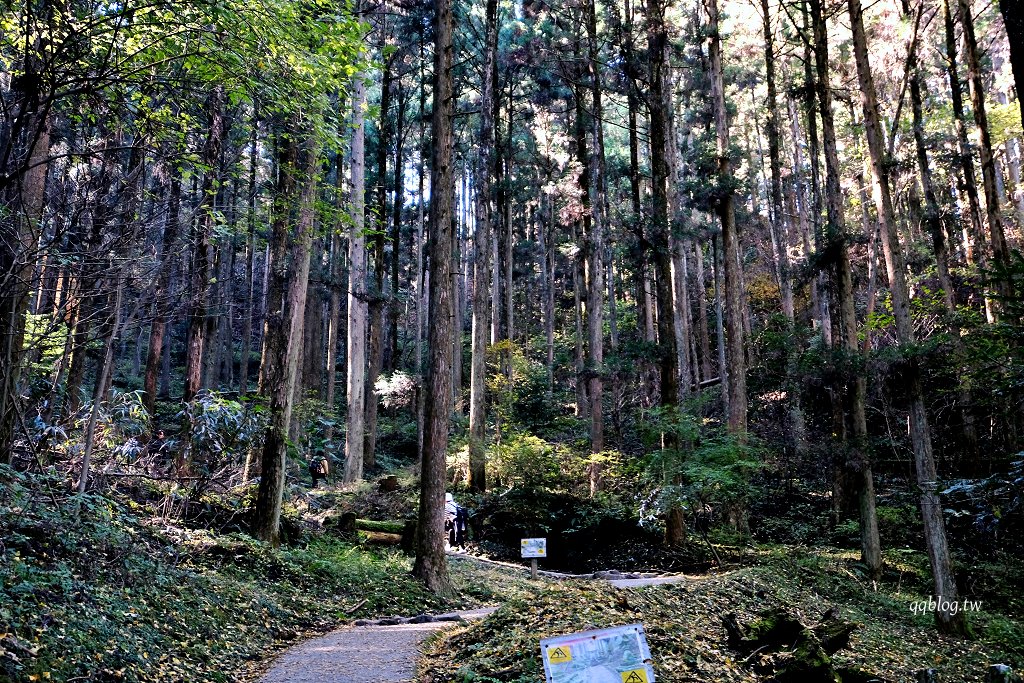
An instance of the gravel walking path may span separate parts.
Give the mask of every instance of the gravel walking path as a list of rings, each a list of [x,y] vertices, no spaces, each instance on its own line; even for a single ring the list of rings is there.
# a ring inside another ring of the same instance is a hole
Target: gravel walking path
[[[497,608],[487,608],[402,620],[391,618],[360,622],[297,645],[281,655],[260,683],[407,683],[414,681],[421,643],[432,633],[463,620],[480,619],[494,612]],[[553,572],[541,572],[549,579],[590,579],[605,580],[617,588],[635,588],[685,581],[688,577],[681,575],[625,574],[613,570],[584,575],[572,575]],[[467,559],[503,565],[522,570],[521,566],[491,561],[464,555]]]
[[[420,623],[405,623],[394,625],[374,625],[348,627],[302,643],[284,653],[275,663],[261,683],[407,683],[414,680],[416,665],[422,642],[433,632],[460,622],[449,620],[438,620]],[[495,607],[436,616],[435,620],[458,615],[465,620],[483,618],[497,609]]]

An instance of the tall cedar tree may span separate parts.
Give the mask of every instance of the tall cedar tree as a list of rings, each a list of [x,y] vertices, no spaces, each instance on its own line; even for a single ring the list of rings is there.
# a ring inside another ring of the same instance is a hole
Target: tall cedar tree
[[[421,486],[414,572],[434,594],[445,595],[453,592],[446,559],[442,534],[445,510],[446,462],[450,421],[453,407],[451,403],[454,320],[454,294],[449,274],[452,270],[454,245],[452,203],[454,192],[453,146],[453,121],[454,95],[452,79],[453,50],[452,41],[452,0],[436,0],[434,7],[434,87],[433,94],[430,216],[429,225],[430,292],[428,357],[421,471]]]

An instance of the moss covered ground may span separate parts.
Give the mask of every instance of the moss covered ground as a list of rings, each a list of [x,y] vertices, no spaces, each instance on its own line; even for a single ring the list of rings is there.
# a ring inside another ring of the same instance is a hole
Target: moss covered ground
[[[662,683],[765,680],[737,653],[729,650],[721,617],[733,611],[743,623],[754,620],[761,611],[777,607],[789,611],[806,623],[816,622],[829,608],[837,608],[840,618],[857,623],[850,647],[833,657],[837,668],[858,669],[889,681],[912,681],[917,670],[934,667],[943,681],[982,681],[989,663],[1008,663],[1018,670],[1024,665],[1024,623],[1011,605],[982,603],[980,611],[972,615],[973,638],[965,640],[938,635],[930,617],[911,608],[927,591],[921,582],[920,557],[889,556],[889,570],[884,581],[876,585],[859,577],[853,555],[776,547],[755,552],[752,566],[700,577],[679,584],[620,590],[598,582],[571,581],[539,583],[534,594],[510,602],[484,622],[440,635],[431,642],[422,666],[422,680],[432,682],[536,682],[544,679],[538,642],[541,638],[616,625],[643,623],[650,644],[657,680]]]

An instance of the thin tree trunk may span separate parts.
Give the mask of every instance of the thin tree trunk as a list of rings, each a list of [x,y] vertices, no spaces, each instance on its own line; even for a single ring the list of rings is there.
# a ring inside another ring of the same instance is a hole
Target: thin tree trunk
[[[936,263],[936,272],[950,324],[950,334],[958,356],[963,357],[964,352],[959,326],[956,322],[956,308],[948,264],[948,254],[942,222],[941,210],[936,196],[924,133],[923,98],[923,81],[916,54],[910,54],[907,61],[910,72],[910,92],[913,121],[913,131],[920,177],[925,203],[924,222],[931,236]],[[968,387],[962,381],[958,388],[958,397],[962,423],[965,458],[969,468],[975,473],[979,472],[980,456],[977,430],[973,415],[973,398]],[[909,0],[902,0],[904,16],[909,16],[911,12]]]
[[[497,54],[497,0],[487,0],[485,14],[485,52],[482,89],[480,126],[477,147],[478,152],[474,176],[475,198],[474,271],[472,330],[469,443],[469,488],[480,493],[486,490],[486,455],[485,451],[486,425],[486,357],[491,297],[490,287],[491,273],[490,263],[493,208],[491,203],[495,137],[493,113],[496,86],[494,64]]]
[[[313,134],[302,138],[305,124],[296,118],[288,122],[286,138],[278,143],[285,146],[279,169],[277,212],[273,225],[272,251],[281,261],[274,260],[271,286],[272,298],[282,304],[268,311],[264,341],[264,366],[261,370],[261,389],[269,398],[269,424],[266,429],[261,460],[261,475],[253,514],[252,531],[255,536],[276,546],[280,541],[279,523],[282,507],[287,457],[287,439],[302,352],[303,332],[313,236],[318,147]],[[290,218],[297,203],[296,219]]]
[[[599,47],[597,31],[597,6],[595,0],[588,0],[585,8],[588,51],[588,64],[592,109],[590,113],[591,145],[589,156],[589,204],[591,219],[586,245],[588,263],[587,298],[588,355],[587,363],[591,453],[601,453],[604,449],[603,393],[604,349],[603,335],[604,325],[604,287],[605,180],[604,143],[602,121],[603,114],[601,94]],[[590,493],[593,497],[602,487],[600,461],[592,461],[589,466]]]
[[[1002,223],[1000,194],[998,190],[996,161],[993,151],[984,95],[983,78],[970,0],[959,0],[960,22],[962,27],[969,87],[973,113],[979,136],[978,149],[985,196],[985,205],[994,266],[1002,271],[995,275],[995,291],[1003,298],[1012,296],[1012,283],[1008,276],[1008,269],[1010,265],[1010,254]],[[998,312],[1001,304],[994,302],[993,309]]]
[[[728,388],[728,428],[741,440],[745,438],[747,419],[746,373],[742,294],[742,274],[739,253],[739,238],[735,220],[734,191],[730,189],[723,191],[716,208],[722,227],[726,321],[726,351],[729,381]],[[719,183],[731,188],[732,172],[729,156],[729,135],[724,88],[721,43],[717,0],[707,0],[712,101],[717,141]]]
[[[143,388],[143,402],[151,417],[155,415],[155,404],[157,396],[157,384],[164,344],[170,306],[169,287],[175,261],[173,254],[177,243],[180,223],[180,208],[181,186],[180,177],[175,169],[171,176],[166,212],[166,219],[162,239],[159,270],[154,291],[154,316],[150,332]]]
[[[958,156],[963,177],[964,189],[968,199],[970,231],[963,238],[966,261],[969,265],[978,264],[980,270],[984,271],[987,263],[985,244],[982,229],[981,209],[971,149],[968,138],[961,83],[957,65],[957,52],[955,26],[949,0],[943,0],[943,11],[945,35],[946,65],[958,145]],[[991,304],[986,304],[987,309],[991,309]]]
[[[114,276],[117,280],[115,291],[112,323],[105,341],[105,349],[103,359],[97,374],[97,380],[93,397],[93,403],[86,429],[81,473],[77,485],[78,494],[84,494],[89,481],[91,456],[94,445],[94,439],[98,418],[111,375],[114,362],[114,342],[117,336],[121,322],[121,305],[123,290],[122,278],[120,272],[115,272]]]
[[[203,375],[204,359],[208,351],[208,322],[210,302],[210,261],[211,241],[215,220],[215,202],[218,184],[218,172],[223,146],[227,133],[224,118],[225,94],[223,86],[217,85],[208,97],[206,103],[208,131],[202,157],[203,164],[208,169],[203,179],[192,266],[191,298],[189,314],[189,328],[183,401],[191,401],[203,386]]]
[[[338,354],[341,320],[341,302],[343,294],[343,244],[341,236],[341,224],[332,231],[330,246],[330,284],[327,350],[325,363],[327,374],[325,396],[325,402],[332,415],[337,415],[336,397]],[[344,186],[345,182],[343,154],[338,152],[335,158],[335,208],[340,216],[344,206],[345,198]],[[334,437],[334,424],[329,424],[325,430],[325,438],[329,443]]]
[[[889,279],[898,342],[901,347],[913,347],[915,340],[902,255],[896,235],[893,208],[884,156],[883,138],[879,120],[877,98],[869,62],[860,0],[848,0],[854,51],[863,108],[865,128],[873,173],[873,195],[880,223],[883,247]],[[957,589],[950,561],[941,504],[938,494],[938,479],[932,450],[931,435],[924,399],[919,367],[916,358],[908,358],[906,374],[910,405],[910,429],[927,549],[932,568],[936,595],[951,604],[956,602]],[[940,628],[944,631],[962,633],[967,629],[963,614],[940,608],[935,613]]]
[[[239,372],[239,394],[245,396],[248,392],[248,386],[250,359],[252,348],[253,311],[254,301],[255,244],[256,234],[256,210],[257,190],[256,186],[257,140],[259,124],[258,114],[254,111],[253,116],[249,156],[247,229],[245,247],[245,285],[244,308],[242,319],[242,339]]]
[[[399,76],[395,81],[397,104],[395,132],[395,155],[393,184],[394,188],[391,231],[391,243],[392,247],[390,268],[391,282],[388,310],[390,334],[390,351],[387,355],[387,368],[393,372],[401,366],[401,349],[399,341],[400,241],[400,232],[405,198],[404,187],[404,149],[405,119],[407,99],[402,86],[402,80]]]

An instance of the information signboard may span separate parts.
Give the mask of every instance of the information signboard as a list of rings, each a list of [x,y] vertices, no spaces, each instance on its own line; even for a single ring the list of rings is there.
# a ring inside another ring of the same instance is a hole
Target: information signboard
[[[654,683],[655,679],[648,645],[641,623],[584,632],[544,639],[540,640],[546,683]]]
[[[542,558],[546,557],[546,538],[527,538],[521,540],[521,557],[526,558]]]

